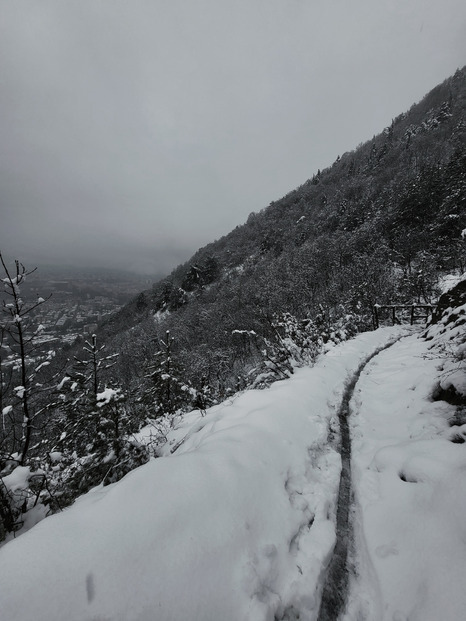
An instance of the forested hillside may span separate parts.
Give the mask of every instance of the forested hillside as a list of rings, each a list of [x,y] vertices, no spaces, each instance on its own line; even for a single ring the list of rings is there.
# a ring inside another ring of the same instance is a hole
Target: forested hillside
[[[21,283],[32,274],[18,262],[13,270],[2,261],[7,301],[3,303],[0,342],[11,355],[4,361],[0,355],[0,409],[3,418],[0,433],[0,540],[21,528],[34,507],[35,520],[49,512],[58,511],[95,485],[113,483],[155,454],[179,415],[194,408],[204,414],[207,408],[244,389],[265,387],[275,380],[288,378],[297,366],[313,363],[319,353],[361,331],[373,328],[373,304],[434,303],[441,274],[464,272],[466,263],[466,68],[462,68],[371,140],[339,158],[331,167],[318,172],[304,184],[257,213],[227,235],[197,251],[193,257],[99,326],[97,334],[67,350],[37,357],[34,348],[42,327],[34,325],[34,308],[47,300],[22,300]],[[154,442],[141,444],[134,434],[149,421],[154,425]]]
[[[123,369],[131,383],[153,350],[152,341],[161,339],[168,329],[174,339],[173,350],[189,381],[198,386],[206,384],[219,397],[246,384],[261,371],[265,339],[277,341],[277,329],[283,337],[285,322],[289,330],[303,329],[300,339],[327,339],[339,329],[350,332],[371,327],[373,303],[429,302],[435,299],[438,273],[465,268],[465,243],[460,234],[466,226],[466,67],[431,91],[421,102],[396,118],[379,134],[353,151],[342,155],[330,168],[318,172],[298,188],[258,213],[252,213],[245,224],[196,252],[192,259],[136,298],[101,329],[112,348],[125,351],[140,363]]]

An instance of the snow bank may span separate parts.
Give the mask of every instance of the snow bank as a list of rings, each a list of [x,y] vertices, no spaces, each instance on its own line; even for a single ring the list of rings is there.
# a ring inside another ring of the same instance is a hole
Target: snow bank
[[[0,619],[7,621],[154,621],[213,621],[270,620],[298,610],[303,620],[316,618],[322,575],[334,545],[334,515],[341,460],[329,441],[329,429],[335,425],[335,414],[348,375],[353,373],[363,359],[401,332],[397,327],[366,334],[334,348],[311,369],[299,369],[291,379],[274,384],[268,391],[248,391],[234,401],[210,409],[205,417],[193,412],[169,440],[185,439],[173,455],[150,461],[114,485],[92,491],[63,513],[47,519],[0,550]]]
[[[440,290],[442,294],[447,292],[454,288],[458,283],[465,279],[465,274],[447,274],[439,278],[438,285]]]

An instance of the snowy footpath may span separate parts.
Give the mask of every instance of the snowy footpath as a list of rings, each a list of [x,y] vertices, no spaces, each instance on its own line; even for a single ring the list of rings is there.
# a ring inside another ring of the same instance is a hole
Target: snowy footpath
[[[356,571],[346,620],[361,619],[391,621],[458,621],[466,618],[466,445],[462,442],[466,427],[450,427],[448,420],[454,415],[455,408],[443,401],[432,401],[436,378],[444,361],[428,349],[425,341],[411,337],[400,341],[373,359],[364,370],[354,393],[350,423],[352,430],[355,545],[355,567]],[[449,374],[440,372],[440,379]]]
[[[189,413],[169,436],[164,457],[152,460],[113,485],[91,491],[63,513],[52,516],[0,549],[0,621],[317,621],[323,587],[336,540],[335,528],[341,464],[337,415],[345,388],[363,362],[387,345],[363,369],[350,404],[352,446],[352,535],[348,561],[350,575],[345,621],[438,621],[455,621],[466,618],[466,452],[465,445],[452,442],[448,419],[454,407],[431,399],[441,361],[418,336],[398,328],[385,328],[360,336],[329,351],[313,368],[299,369],[289,380],[278,382],[266,391],[251,391],[209,410],[204,418],[197,412]]]

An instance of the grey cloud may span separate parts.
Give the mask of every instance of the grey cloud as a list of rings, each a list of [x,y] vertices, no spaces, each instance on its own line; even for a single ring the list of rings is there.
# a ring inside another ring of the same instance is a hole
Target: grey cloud
[[[135,269],[169,269],[196,249],[243,222],[251,211],[261,209],[373,134],[462,64],[466,55],[466,8],[462,0],[431,1],[315,0],[197,0],[72,1],[50,0],[0,0],[0,140],[0,179],[2,191],[0,210],[0,248],[7,252],[58,261],[89,262],[104,265],[121,262]]]

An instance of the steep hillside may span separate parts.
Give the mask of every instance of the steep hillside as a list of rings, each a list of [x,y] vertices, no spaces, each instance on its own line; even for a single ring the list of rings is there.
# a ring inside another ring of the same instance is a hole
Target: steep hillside
[[[2,308],[8,319],[0,336],[9,336],[10,360],[0,362],[2,425],[0,431],[0,541],[47,513],[60,511],[94,486],[114,483],[158,452],[182,414],[194,410],[203,416],[209,408],[248,388],[261,388],[292,376],[297,367],[310,366],[325,352],[361,331],[373,328],[373,304],[429,303],[435,299],[441,273],[464,273],[466,258],[466,67],[439,86],[370,141],[342,157],[294,191],[248,219],[247,223],[198,251],[191,260],[145,292],[100,326],[99,333],[77,343],[70,351],[51,351],[37,359],[34,348],[41,329],[30,312],[45,299],[24,301],[21,289],[30,273],[19,262],[11,274],[6,267],[3,282],[11,302]],[[149,445],[140,443],[134,435],[149,421],[156,439]],[[447,385],[441,386],[438,398],[458,398]]]
[[[97,621],[146,621],[159,620],[226,621],[335,621],[413,619],[455,621],[464,618],[466,554],[465,410],[443,400],[437,390],[453,383],[464,398],[465,304],[444,310],[439,321],[421,338],[419,330],[398,326],[364,333],[319,357],[313,368],[301,368],[290,378],[264,391],[253,390],[209,409],[203,416],[198,410],[187,414],[167,435],[162,456],[139,468],[114,485],[96,487],[70,509],[44,521],[0,549],[1,618],[10,621]],[[342,540],[346,540],[339,581],[331,569]],[[343,409],[349,433],[345,447],[340,414]],[[348,517],[343,533],[339,517],[342,504]],[[348,491],[343,495],[341,482],[346,467]]]
[[[373,303],[430,302],[436,295],[437,274],[444,270],[465,270],[465,245],[460,233],[466,226],[466,67],[432,90],[422,101],[392,121],[380,134],[351,152],[344,154],[329,168],[319,172],[295,190],[258,213],[251,213],[247,222],[226,236],[197,251],[190,261],[176,268],[171,275],[142,293],[101,328],[101,334],[113,347],[143,362],[154,350],[149,341],[158,342],[169,329],[175,339],[174,349],[191,383],[210,383],[219,397],[250,380],[244,375],[257,365],[264,347],[263,337],[273,340],[280,323],[279,314],[290,313],[300,322],[307,321],[327,339],[335,323],[350,331],[371,327]],[[130,384],[136,379],[127,366],[122,372]]]

